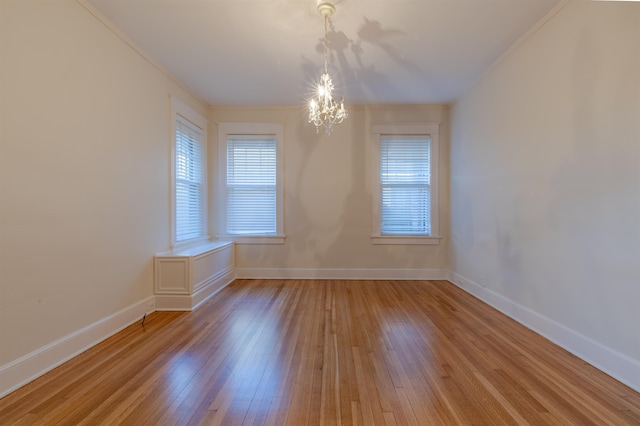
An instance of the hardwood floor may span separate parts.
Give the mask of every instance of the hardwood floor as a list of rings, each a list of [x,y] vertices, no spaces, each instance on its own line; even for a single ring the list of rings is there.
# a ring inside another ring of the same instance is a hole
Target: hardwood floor
[[[0,425],[68,424],[187,425],[195,424],[246,425],[356,425],[547,424],[611,425],[640,424],[640,395],[445,281],[355,281],[237,280],[193,313],[158,312],[147,317],[144,325],[137,323],[26,386],[0,400]]]

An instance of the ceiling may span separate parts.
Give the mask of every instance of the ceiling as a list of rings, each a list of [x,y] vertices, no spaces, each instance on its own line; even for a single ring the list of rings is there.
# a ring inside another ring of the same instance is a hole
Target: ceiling
[[[84,0],[84,4],[98,12],[148,57],[209,105],[272,106],[305,104],[322,70],[323,58],[323,20],[316,10],[317,0]],[[330,53],[329,72],[336,86],[335,95],[344,97],[347,104],[449,104],[472,86],[495,61],[564,0],[335,0],[336,12],[330,20],[328,37]]]

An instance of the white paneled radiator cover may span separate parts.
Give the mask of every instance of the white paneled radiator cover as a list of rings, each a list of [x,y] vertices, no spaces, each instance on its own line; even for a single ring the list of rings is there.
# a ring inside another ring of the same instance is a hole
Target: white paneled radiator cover
[[[179,251],[160,253],[155,256],[154,267],[154,292],[156,296],[156,310],[175,310],[190,311],[234,280],[234,243],[229,241],[216,241]]]

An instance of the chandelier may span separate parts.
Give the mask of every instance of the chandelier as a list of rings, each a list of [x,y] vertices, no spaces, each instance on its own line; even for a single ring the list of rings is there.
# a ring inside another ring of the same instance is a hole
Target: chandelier
[[[324,2],[318,5],[317,9],[319,13],[324,19],[324,71],[316,87],[315,94],[313,98],[309,101],[309,115],[308,122],[314,124],[316,128],[316,133],[319,133],[321,127],[323,127],[327,135],[331,134],[334,124],[339,124],[349,115],[344,106],[344,98],[340,99],[339,103],[333,99],[333,92],[334,86],[331,78],[328,73],[328,51],[327,28],[328,19],[335,11],[335,7],[332,3]]]

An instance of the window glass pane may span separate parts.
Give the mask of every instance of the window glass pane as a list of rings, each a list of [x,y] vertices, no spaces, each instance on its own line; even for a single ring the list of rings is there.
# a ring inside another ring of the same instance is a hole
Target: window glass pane
[[[275,136],[269,136],[245,138],[239,136],[227,137],[227,169],[226,173],[227,189],[227,235],[275,235],[277,230],[276,155],[276,141]]]
[[[421,137],[382,137],[380,143],[380,197],[381,235],[431,235],[430,210],[430,141],[427,135]]]
[[[202,132],[198,128],[182,118],[178,117],[176,128],[175,176],[176,206],[176,242],[183,241],[204,236],[203,197],[202,142]]]

